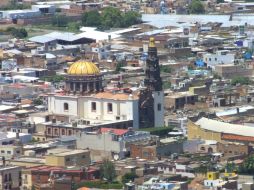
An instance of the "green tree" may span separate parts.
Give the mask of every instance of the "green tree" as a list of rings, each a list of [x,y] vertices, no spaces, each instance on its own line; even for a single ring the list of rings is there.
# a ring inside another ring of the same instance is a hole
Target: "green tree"
[[[64,15],[57,15],[53,17],[52,20],[52,24],[53,26],[62,27],[66,27],[68,23],[68,17],[67,17]]]
[[[28,35],[27,31],[25,30],[27,29],[22,28],[8,27],[6,30],[6,32],[10,33],[13,37],[18,38],[26,38]]]
[[[239,169],[239,173],[244,174],[249,174],[254,175],[254,155],[250,155],[250,156],[246,158],[242,164],[240,165]]]
[[[234,77],[231,81],[231,84],[234,85],[238,84],[245,85],[251,84],[250,83],[250,79],[247,77],[239,76]]]
[[[103,18],[102,20],[102,24],[104,27],[108,27],[110,28],[114,27],[115,28],[122,27],[123,23],[123,18],[120,10],[116,8],[110,7],[106,7],[108,8],[103,9],[101,16]]]
[[[221,80],[222,79],[220,75],[217,74],[219,73],[214,73],[213,76],[214,79],[217,79]]]
[[[235,164],[236,163],[230,162],[228,162],[225,167],[225,170],[229,173],[231,173],[237,170],[237,168]]]
[[[78,31],[79,29],[79,23],[75,22],[72,22],[68,23],[68,29],[71,31]]]
[[[224,0],[216,0],[216,2],[217,4],[222,3],[224,3]]]
[[[169,89],[171,86],[171,82],[169,81],[163,81],[163,85],[162,86],[164,90],[167,89]]]
[[[170,73],[172,72],[172,69],[167,65],[162,65],[161,64],[160,69],[161,72]]]
[[[49,82],[57,83],[61,82],[65,80],[65,77],[62,75],[56,75],[47,77],[40,78],[43,80]]]
[[[129,11],[123,15],[123,23],[124,21],[123,25],[126,27],[136,24],[141,23],[141,15],[137,12],[133,11]]]
[[[43,103],[43,101],[41,99],[37,98],[38,99],[34,99],[33,102],[34,105],[42,105]]]
[[[9,2],[6,6],[0,7],[0,10],[15,10],[30,9],[31,7],[31,5],[23,3],[22,4],[17,1],[19,0],[9,0]]]
[[[101,179],[106,180],[106,181],[111,183],[116,177],[116,173],[114,164],[110,160],[104,159],[102,165],[100,167],[100,173]]]
[[[94,11],[85,12],[82,16],[81,21],[82,21],[82,25],[87,26],[93,27],[97,27],[101,25],[101,16],[98,11],[94,10]]]
[[[205,13],[205,10],[203,5],[201,1],[199,0],[192,0],[192,1],[189,7],[189,10],[191,14],[201,14]]]
[[[134,173],[132,172],[130,173],[126,173],[126,174],[122,176],[122,182],[123,184],[127,183],[131,181],[133,182],[135,178],[139,177]]]
[[[117,73],[121,71],[121,68],[125,66],[127,64],[125,60],[124,60],[117,62],[115,71],[117,72]]]

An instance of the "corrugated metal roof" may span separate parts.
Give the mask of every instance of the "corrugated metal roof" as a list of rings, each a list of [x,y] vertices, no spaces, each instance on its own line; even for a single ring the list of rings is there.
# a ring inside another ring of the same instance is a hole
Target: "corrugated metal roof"
[[[195,124],[200,126],[203,130],[204,129],[220,133],[232,134],[236,135],[245,136],[254,137],[254,127],[252,127],[244,125],[235,124],[227,123],[215,120],[209,119],[204,117],[195,122]]]

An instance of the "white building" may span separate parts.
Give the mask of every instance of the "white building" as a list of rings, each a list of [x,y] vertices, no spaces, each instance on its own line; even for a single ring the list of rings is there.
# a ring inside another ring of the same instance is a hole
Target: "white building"
[[[215,51],[217,52],[213,54],[209,53],[203,55],[203,60],[207,65],[207,67],[209,67],[213,69],[214,70],[216,65],[221,64],[230,64],[234,63],[235,59],[235,54],[230,52],[231,51],[225,50],[218,50],[220,51]]]
[[[94,151],[91,151],[91,156],[94,161],[100,160],[104,157],[106,157],[110,159],[121,159],[125,158],[125,154],[129,151],[128,143],[133,142],[131,143],[138,142],[143,142],[151,140],[152,137],[149,132],[139,131],[134,131],[131,129],[120,129],[104,128],[100,128],[102,129],[97,132],[88,132],[80,133],[82,134],[76,136],[77,144],[77,148],[80,149],[84,149],[88,148]]]
[[[90,119],[90,123],[98,121],[124,121],[133,120],[133,127],[138,129],[139,125],[139,107],[138,98],[129,94],[121,93],[102,92],[88,96],[72,96],[51,94],[48,98],[48,109],[49,113],[72,116],[83,119],[89,121]]]

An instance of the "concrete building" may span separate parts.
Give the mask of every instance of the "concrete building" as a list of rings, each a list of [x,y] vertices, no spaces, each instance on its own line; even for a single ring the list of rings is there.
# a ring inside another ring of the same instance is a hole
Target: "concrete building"
[[[235,59],[235,54],[230,52],[231,51],[225,50],[221,50],[219,51],[215,51],[217,52],[213,54],[207,53],[203,55],[203,60],[207,65],[207,67],[209,67],[213,69],[214,70],[216,65],[223,64],[230,64],[234,63]]]
[[[151,133],[147,132],[139,131],[135,131],[131,129],[126,130],[124,129],[102,128],[96,132],[88,132],[80,133],[82,134],[76,136],[77,140],[77,148],[85,149],[87,148],[92,151],[91,152],[91,156],[92,160],[100,160],[104,157],[111,159],[121,159],[125,158],[126,154],[128,154],[130,150],[130,143],[148,142],[149,141],[154,137],[149,134]]]
[[[16,141],[20,141],[22,143],[26,143],[31,141],[32,139],[32,135],[30,134],[22,133],[6,132],[7,133],[3,132],[0,132],[0,145],[8,145],[12,144]]]
[[[70,67],[68,71],[68,78],[66,82],[66,94],[50,94],[48,97],[48,109],[50,113],[58,115],[64,115],[73,116],[78,118],[82,118],[89,123],[95,123],[99,121],[127,121],[132,120],[134,129],[139,127],[139,100],[137,96],[130,94],[118,92],[102,92],[102,77],[99,70],[95,64],[90,62],[77,62]],[[79,78],[83,80],[83,84],[76,80]]]
[[[183,108],[186,104],[195,104],[198,98],[198,95],[187,92],[179,92],[177,93],[169,94],[165,96],[165,107],[169,109],[174,109],[174,110]]]
[[[2,165],[0,168],[0,179],[1,183],[0,185],[0,189],[7,190],[19,189],[22,183],[21,174],[21,167],[17,166],[8,166]]]
[[[90,167],[84,170],[79,168],[66,169],[62,167],[50,166],[35,166],[33,167],[26,167],[28,168],[22,170],[22,188],[24,189],[31,190],[33,185],[37,186],[42,185],[49,185],[53,183],[62,176],[65,176],[65,180],[72,179],[75,183],[79,183],[85,180],[93,180],[98,178],[99,177],[97,168],[92,168]]]
[[[21,19],[28,18],[32,18],[41,16],[41,12],[38,10],[34,10],[29,9],[25,10],[13,10],[1,11],[0,14],[1,17],[0,18],[5,19],[16,19],[23,18]]]
[[[253,72],[252,69],[243,68],[243,66],[239,65],[230,64],[227,64],[223,65],[216,65],[215,68],[215,72],[220,76],[223,78],[228,78],[230,79],[236,76],[252,76]],[[234,73],[234,75],[231,74]]]
[[[50,149],[52,150],[48,150],[48,154],[45,156],[46,164],[46,165],[53,166],[63,167],[70,166],[87,166],[91,163],[90,156],[90,151],[88,150],[84,150],[78,149],[74,150],[66,149]]]
[[[229,142],[239,142],[247,144],[253,142],[254,142],[254,138],[253,133],[254,135],[253,127],[247,126],[248,125],[233,124],[210,119],[203,117],[197,121],[193,122],[189,120],[188,125],[188,139],[191,140],[195,139],[214,140],[222,143],[226,141]]]
[[[4,146],[0,146],[0,157],[4,157],[3,156],[7,159],[12,159],[10,158],[18,157],[22,155],[23,151],[21,146],[10,145],[6,145]]]
[[[150,143],[141,142],[139,143],[131,143],[130,148],[130,156],[133,158],[140,157],[138,158],[149,160],[156,160],[160,157],[164,157],[172,155],[174,153],[175,153],[179,154],[183,152],[183,143],[176,140],[177,139],[169,138],[164,138],[166,139],[162,139],[155,141],[150,141]]]

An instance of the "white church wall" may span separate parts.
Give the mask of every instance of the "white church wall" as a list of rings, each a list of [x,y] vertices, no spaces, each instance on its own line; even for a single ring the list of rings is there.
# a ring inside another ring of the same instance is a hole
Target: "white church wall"
[[[164,125],[164,95],[163,91],[158,91],[156,92],[157,91],[153,92],[154,101],[154,105],[155,123],[154,121],[155,127],[163,127]],[[160,103],[160,109],[158,109],[159,105]]]

